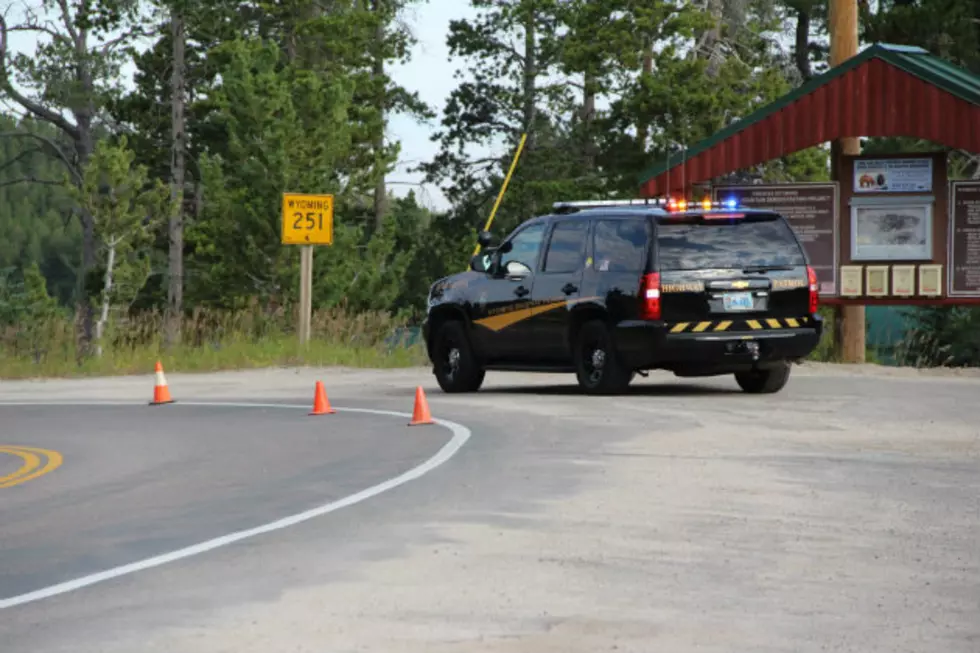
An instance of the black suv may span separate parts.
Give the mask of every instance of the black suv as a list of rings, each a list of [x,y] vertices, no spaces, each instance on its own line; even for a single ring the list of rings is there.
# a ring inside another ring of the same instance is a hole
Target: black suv
[[[666,203],[653,200],[627,200],[618,202],[557,202],[552,214],[527,220],[495,248],[488,232],[479,234],[483,252],[473,257],[469,270],[437,281],[430,289],[423,334],[439,385],[445,392],[472,392],[480,388],[487,370],[573,372],[587,393],[608,394],[624,391],[636,374],[659,368],[686,377],[732,374],[746,393],[777,393],[787,382],[791,363],[804,358],[818,345],[823,323],[818,315],[817,279],[804,250],[785,218],[775,212],[709,204]]]

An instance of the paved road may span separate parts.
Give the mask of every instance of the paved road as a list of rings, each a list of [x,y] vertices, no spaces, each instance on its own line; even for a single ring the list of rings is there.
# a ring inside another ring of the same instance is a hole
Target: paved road
[[[630,396],[614,399],[582,398],[564,377],[496,374],[479,395],[445,397],[423,372],[277,371],[198,376],[167,373],[176,398],[310,402],[313,378],[324,378],[334,405],[410,411],[415,384],[424,383],[435,415],[467,425],[473,436],[446,464],[405,485],[329,515],[206,553],[33,603],[0,611],[0,640],[4,653],[24,651],[403,651],[466,652],[545,651],[933,651],[977,653],[980,645],[980,379],[901,378],[818,369],[797,374],[785,392],[767,401],[739,393],[729,378],[680,384],[670,376],[641,382]],[[102,567],[306,509],[395,475],[433,455],[451,436],[444,428],[408,429],[398,419],[342,413],[321,430],[302,411],[178,406],[0,408],[3,442],[59,449],[66,462],[50,474],[0,494],[0,596]],[[40,391],[56,399],[146,400],[152,379],[49,382]],[[39,385],[2,383],[0,401],[36,397]]]

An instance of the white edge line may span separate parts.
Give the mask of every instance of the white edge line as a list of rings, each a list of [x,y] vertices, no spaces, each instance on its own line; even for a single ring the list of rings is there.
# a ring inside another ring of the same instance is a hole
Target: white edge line
[[[0,600],[0,609],[9,608],[66,593],[109,580],[201,554],[239,541],[286,528],[361,502],[422,476],[442,465],[458,452],[471,436],[471,429],[454,422],[433,418],[435,423],[449,429],[453,434],[451,439],[433,456],[421,464],[393,478],[327,504],[248,529],[235,532],[180,549],[57,584],[27,593]],[[175,405],[195,406],[310,409],[310,406],[268,403],[179,402]],[[104,405],[123,406],[146,405],[138,402],[0,402],[0,406]],[[410,414],[376,409],[332,407],[337,411],[352,412],[411,418]]]

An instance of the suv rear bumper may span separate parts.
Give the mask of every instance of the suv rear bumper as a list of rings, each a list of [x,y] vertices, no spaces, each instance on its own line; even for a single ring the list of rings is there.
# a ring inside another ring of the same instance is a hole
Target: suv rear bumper
[[[783,360],[796,360],[805,358],[816,348],[822,335],[823,321],[819,316],[811,316],[802,323],[798,320],[791,321],[801,326],[791,327],[761,328],[757,330],[719,331],[708,328],[696,333],[689,328],[676,332],[675,326],[661,322],[628,321],[620,323],[616,330],[617,349],[626,361],[638,369],[660,368],[709,373],[723,373]]]

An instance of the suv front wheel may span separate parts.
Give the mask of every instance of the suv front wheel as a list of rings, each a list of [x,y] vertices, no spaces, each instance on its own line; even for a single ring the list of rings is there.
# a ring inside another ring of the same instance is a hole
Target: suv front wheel
[[[789,362],[784,361],[770,368],[735,373],[736,382],[746,393],[774,393],[780,391],[786,384],[790,376],[791,366]]]
[[[625,391],[633,377],[633,371],[624,364],[615,349],[610,331],[604,322],[594,319],[581,327],[574,344],[574,362],[579,385],[589,394],[617,394]]]
[[[433,356],[434,364],[434,373],[438,383],[445,393],[476,392],[480,387],[485,377],[485,371],[479,364],[472,351],[462,323],[458,321],[450,321],[443,324],[435,335]]]

